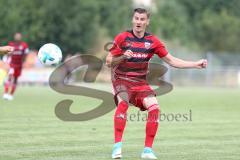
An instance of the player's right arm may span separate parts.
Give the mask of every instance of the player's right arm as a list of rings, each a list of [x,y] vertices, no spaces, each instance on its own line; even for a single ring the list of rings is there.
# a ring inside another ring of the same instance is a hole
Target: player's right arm
[[[127,59],[131,58],[133,54],[131,50],[124,50],[122,47],[123,42],[124,44],[125,38],[126,36],[124,32],[119,34],[114,38],[114,40],[113,45],[109,51],[109,53],[106,58],[106,65],[109,67],[113,67],[118,64],[125,60],[126,59]]]
[[[0,46],[0,54],[6,54],[14,51],[14,47],[10,46]]]
[[[129,50],[125,51],[122,55],[116,56],[114,56],[110,51],[108,54],[106,58],[106,65],[109,67],[113,67],[118,64],[122,62],[123,60],[131,58],[133,53],[132,52],[131,50]]]

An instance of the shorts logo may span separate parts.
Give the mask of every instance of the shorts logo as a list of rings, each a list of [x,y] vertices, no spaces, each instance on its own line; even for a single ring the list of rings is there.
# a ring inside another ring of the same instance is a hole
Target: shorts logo
[[[146,49],[149,49],[151,47],[151,43],[147,42],[145,42],[144,45]]]

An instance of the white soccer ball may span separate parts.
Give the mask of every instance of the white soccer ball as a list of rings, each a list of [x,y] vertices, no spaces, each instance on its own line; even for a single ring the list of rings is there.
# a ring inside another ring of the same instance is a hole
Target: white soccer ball
[[[56,45],[51,43],[46,43],[48,44],[44,44],[39,50],[38,53],[38,57],[41,63],[47,66],[55,65],[60,63],[62,59],[62,52],[60,48]]]

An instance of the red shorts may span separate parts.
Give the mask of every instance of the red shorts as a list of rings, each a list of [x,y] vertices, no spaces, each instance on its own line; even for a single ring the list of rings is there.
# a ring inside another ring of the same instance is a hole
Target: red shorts
[[[10,67],[9,72],[8,74],[14,76],[12,77],[18,78],[21,74],[22,68],[18,67]]]
[[[118,102],[117,95],[122,92],[126,92],[128,95],[129,103],[130,103],[137,107],[141,110],[143,111],[146,110],[146,109],[143,104],[143,99],[149,96],[150,95],[156,96],[155,92],[153,90],[147,82],[146,80],[136,81],[131,81],[120,78],[118,78],[112,81],[114,93],[114,99],[117,106],[118,104]]]

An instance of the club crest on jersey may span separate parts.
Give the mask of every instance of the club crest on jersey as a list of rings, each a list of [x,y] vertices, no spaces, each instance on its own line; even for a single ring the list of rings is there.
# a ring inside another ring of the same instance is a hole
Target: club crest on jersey
[[[147,42],[145,42],[144,45],[146,49],[149,49],[151,47],[151,43]]]

